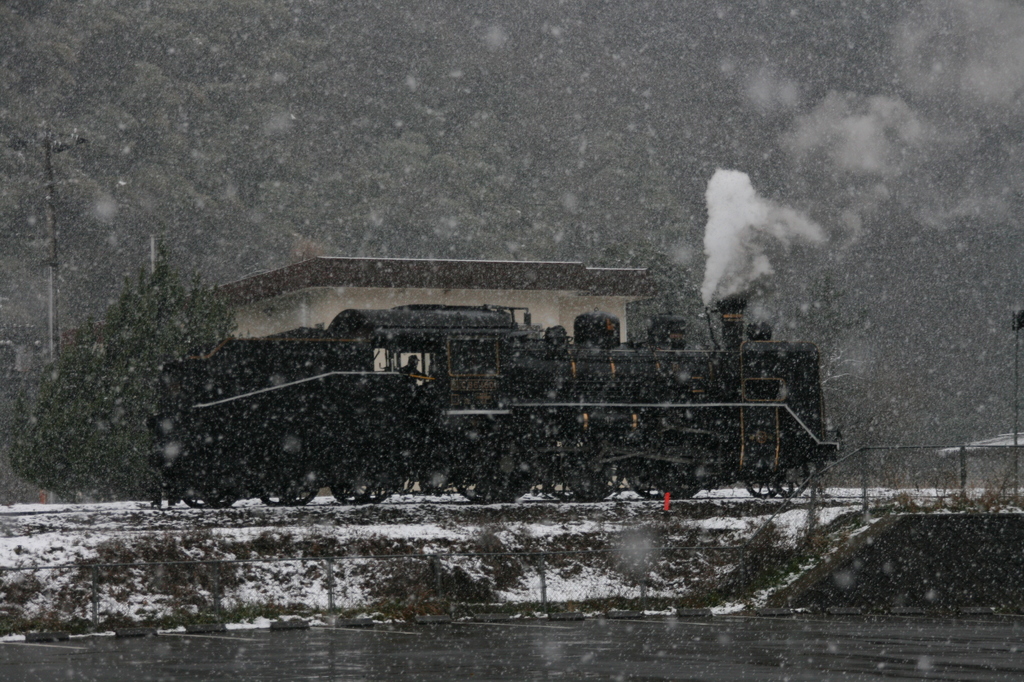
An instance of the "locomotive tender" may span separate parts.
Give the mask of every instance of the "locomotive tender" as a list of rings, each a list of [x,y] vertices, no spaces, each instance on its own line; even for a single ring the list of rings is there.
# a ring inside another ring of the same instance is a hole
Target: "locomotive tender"
[[[160,470],[164,495],[196,506],[229,507],[237,498],[258,496],[269,504],[304,504],[326,485],[339,500],[378,501],[395,492],[456,490],[478,502],[510,501],[531,490],[566,499],[594,501],[627,487],[647,498],[667,492],[680,496],[741,481],[756,495],[790,494],[837,446],[824,438],[817,349],[812,344],[774,341],[764,326],[743,327],[744,302],[737,298],[720,302],[722,347],[713,351],[685,347],[685,319],[664,314],[651,320],[646,344],[621,345],[618,318],[600,311],[577,316],[571,339],[560,325],[540,331],[524,308],[412,305],[383,310],[344,310],[324,329],[303,328],[262,338],[227,339],[208,354],[164,365],[159,413],[152,420],[155,445],[151,463]]]

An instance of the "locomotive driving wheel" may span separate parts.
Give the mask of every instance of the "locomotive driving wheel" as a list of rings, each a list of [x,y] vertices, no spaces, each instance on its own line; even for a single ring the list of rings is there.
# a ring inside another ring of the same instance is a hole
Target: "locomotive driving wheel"
[[[774,498],[780,494],[780,488],[776,486],[774,481],[767,481],[769,482],[747,483],[746,488],[750,496],[760,499]]]
[[[467,480],[456,485],[457,491],[472,502],[485,504],[507,502],[513,502],[533,488],[529,464],[525,460],[519,448],[513,443],[502,447],[490,458],[483,459],[473,467],[472,474]]]
[[[315,498],[319,490],[318,484],[302,481],[292,481],[287,484],[260,496],[261,501],[268,506],[304,506]]]
[[[602,501],[615,491],[614,471],[613,467],[595,460],[578,463],[566,476],[566,482],[574,500],[584,502],[595,502]]]
[[[398,473],[382,468],[373,469],[369,468],[357,472],[349,471],[337,471],[332,478],[333,482],[330,486],[333,495],[339,503],[364,504],[379,504],[396,493],[402,492],[408,489],[408,482],[401,480]]]
[[[751,496],[761,499],[779,497],[788,499],[802,494],[810,481],[810,467],[806,464],[780,473],[769,480],[746,484],[747,491]]]
[[[228,508],[232,506],[238,498],[234,492],[228,489],[207,488],[201,491],[190,490],[181,496],[182,501],[188,506],[194,508],[210,508],[217,509]]]
[[[336,483],[331,483],[329,486],[332,495],[339,504],[345,504],[351,502],[353,499],[354,493],[351,485],[347,483],[342,484]]]
[[[357,504],[378,504],[389,498],[395,492],[390,487],[380,484],[371,484],[356,488],[353,492],[353,501]]]
[[[615,466],[601,460],[603,454],[601,448],[593,446],[584,446],[576,450],[561,453],[549,468],[544,479],[544,488],[546,492],[561,500],[569,501],[594,502],[603,500],[618,490],[620,481],[616,479]]]
[[[644,499],[662,499],[666,493],[670,493],[673,499],[688,499],[693,497],[702,490],[701,486],[687,483],[684,477],[677,472],[666,470],[659,475],[651,471],[634,469],[627,474],[626,479],[631,490]]]

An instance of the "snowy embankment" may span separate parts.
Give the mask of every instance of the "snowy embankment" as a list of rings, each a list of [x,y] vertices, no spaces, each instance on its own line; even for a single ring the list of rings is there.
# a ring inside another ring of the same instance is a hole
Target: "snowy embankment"
[[[436,504],[399,498],[376,506],[345,506],[323,497],[305,508],[268,508],[249,501],[229,510],[153,509],[142,503],[71,505],[24,505],[0,508],[0,568],[55,567],[46,570],[6,571],[0,576],[0,622],[8,632],[18,623],[84,623],[93,617],[93,594],[101,623],[168,623],[207,616],[216,607],[235,617],[265,613],[325,611],[331,600],[341,612],[387,613],[400,616],[445,604],[557,604],[574,608],[593,608],[596,600],[672,599],[701,603],[727,579],[743,556],[737,549],[779,509],[779,502],[752,500],[734,489],[674,505],[672,513],[663,513],[660,502],[618,500],[596,504],[528,503],[498,505]],[[758,541],[757,553],[792,552],[808,518],[803,507],[782,512]],[[819,528],[852,509],[849,499],[818,509]]]

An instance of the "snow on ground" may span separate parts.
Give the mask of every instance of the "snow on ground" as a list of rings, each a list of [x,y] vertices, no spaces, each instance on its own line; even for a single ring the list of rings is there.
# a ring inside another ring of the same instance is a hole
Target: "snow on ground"
[[[718,549],[740,546],[771,519],[779,542],[794,547],[808,527],[806,507],[782,508],[780,500],[756,500],[739,488],[703,492],[694,500],[674,501],[672,514],[664,514],[661,501],[613,499],[595,505],[521,501],[517,504],[471,505],[452,495],[440,500],[398,495],[380,505],[342,505],[325,496],[302,508],[271,508],[246,500],[228,510],[157,509],[140,502],[0,506],[0,568],[65,567],[0,573],[0,620],[90,618],[92,564],[160,563],[160,566],[104,567],[98,573],[100,618],[121,622],[154,622],[176,615],[196,617],[209,612],[216,593],[226,611],[252,605],[325,610],[332,590],[335,607],[352,612],[379,609],[383,603],[400,610],[413,602],[438,598],[465,603],[537,603],[543,594],[549,602],[580,604],[606,598],[677,597],[707,592],[730,574],[740,553]],[[859,508],[860,489],[829,489],[819,494],[816,524],[820,528]],[[892,499],[897,491],[872,488],[872,499]],[[914,491],[910,497],[932,498],[946,491]],[[223,561],[218,567],[174,562]]]

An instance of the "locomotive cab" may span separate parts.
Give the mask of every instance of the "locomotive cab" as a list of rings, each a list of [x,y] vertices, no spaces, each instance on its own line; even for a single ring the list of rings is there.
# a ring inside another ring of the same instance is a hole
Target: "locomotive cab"
[[[450,404],[453,409],[487,410],[495,407],[501,366],[500,359],[500,344],[498,339],[493,337],[452,336],[447,339],[447,371],[449,376]]]

